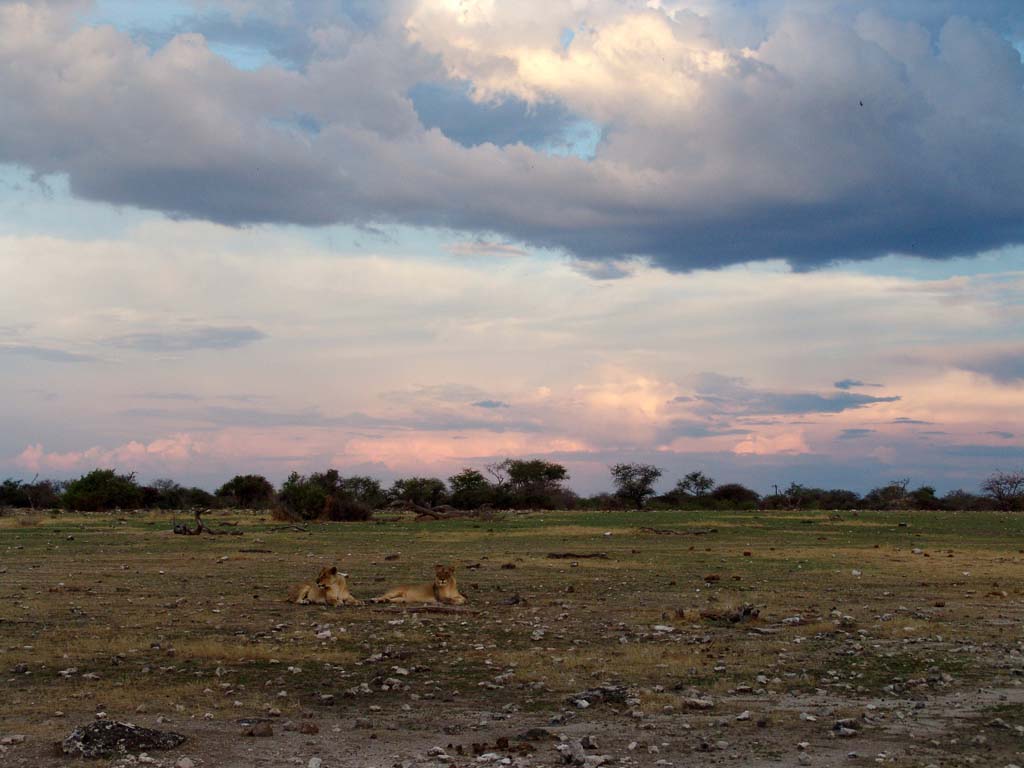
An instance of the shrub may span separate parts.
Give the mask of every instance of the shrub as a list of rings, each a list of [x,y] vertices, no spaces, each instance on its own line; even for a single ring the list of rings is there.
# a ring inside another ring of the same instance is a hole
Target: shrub
[[[266,478],[260,475],[236,475],[216,491],[216,496],[227,504],[247,509],[265,509],[271,506],[275,495],[274,487]]]
[[[451,490],[450,503],[460,509],[475,509],[487,504],[493,504],[497,498],[494,486],[476,469],[466,468],[459,473],[449,478],[448,482]]]
[[[347,489],[345,481],[334,468],[322,473],[314,473],[306,477],[293,472],[284,483],[278,496],[279,507],[275,510],[275,517],[308,520],[317,519],[339,521],[357,521],[369,519],[372,515],[372,508],[362,500],[356,498],[351,491],[351,483]]]
[[[388,501],[403,501],[422,506],[432,507],[448,502],[448,492],[444,482],[438,478],[413,477],[396,480],[386,494]]]
[[[715,508],[736,509],[756,509],[760,498],[758,493],[738,483],[731,483],[716,487],[707,497]]]
[[[97,469],[68,483],[62,497],[63,506],[68,509],[79,511],[104,511],[118,508],[125,509],[136,508],[141,505],[143,497],[141,489],[135,480],[134,473],[120,475],[110,469]]]

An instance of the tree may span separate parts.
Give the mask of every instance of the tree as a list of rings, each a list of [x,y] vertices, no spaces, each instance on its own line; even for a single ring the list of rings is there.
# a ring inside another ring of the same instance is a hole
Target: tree
[[[710,493],[708,498],[715,503],[715,506],[734,509],[756,509],[760,498],[758,493],[738,483],[731,483],[718,486]]]
[[[372,507],[353,496],[351,488],[345,488],[345,481],[334,468],[321,473],[313,473],[306,477],[293,472],[284,483],[278,496],[279,510],[285,517],[309,520],[316,519],[338,521],[359,521],[369,519],[372,515]]]
[[[236,476],[219,488],[216,492],[216,496],[229,504],[248,509],[261,509],[268,508],[273,501],[275,492],[273,486],[264,476],[249,474]]]
[[[142,503],[142,492],[136,481],[134,473],[120,475],[110,469],[97,469],[68,483],[62,497],[62,503],[68,509],[78,511],[105,511],[118,508],[125,509],[137,508]]]
[[[368,506],[372,509],[378,508],[384,505],[386,501],[385,494],[379,481],[369,476],[352,476],[340,479],[338,486],[343,494],[349,496],[359,502]]]
[[[988,477],[982,484],[981,489],[986,496],[993,500],[999,509],[1003,511],[1009,511],[1018,510],[1024,507],[1024,471],[1010,472],[997,471]]]
[[[616,495],[632,503],[635,509],[642,509],[646,500],[655,494],[654,484],[662,476],[662,470],[653,465],[637,463],[618,463],[609,468],[616,490]]]
[[[396,480],[386,494],[389,501],[403,501],[422,506],[433,507],[445,503],[448,499],[448,492],[445,483],[438,478],[413,477]]]
[[[909,478],[895,480],[884,486],[873,489],[864,497],[863,501],[865,506],[872,509],[887,510],[903,509],[907,507],[909,499],[907,490],[909,483]]]
[[[479,471],[471,468],[464,468],[461,472],[450,477],[448,481],[451,493],[450,492],[451,505],[461,509],[476,509],[485,504],[492,503],[495,495],[493,487]]]
[[[678,481],[675,490],[676,494],[681,495],[692,496],[696,498],[700,498],[704,496],[714,488],[715,484],[714,480],[700,471],[694,471],[689,473],[682,479]]]
[[[520,509],[530,509],[534,508],[553,509],[567,506],[569,492],[561,485],[569,476],[568,471],[563,465],[539,459],[531,460],[508,460],[504,462],[507,479],[505,486],[498,486],[502,490],[508,489],[508,506]]]

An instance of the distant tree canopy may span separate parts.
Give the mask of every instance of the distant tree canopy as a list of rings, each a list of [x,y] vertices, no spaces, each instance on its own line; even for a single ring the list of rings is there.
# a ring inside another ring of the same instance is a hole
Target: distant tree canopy
[[[358,521],[370,519],[374,508],[356,496],[357,492],[372,496],[372,489],[367,490],[361,478],[355,478],[359,482],[352,483],[353,478],[344,479],[336,469],[329,469],[324,472],[311,474],[307,477],[294,472],[285,481],[278,495],[278,516],[291,519],[312,520]]]
[[[479,470],[469,468],[465,468],[460,472],[452,476],[448,480],[450,491],[450,503],[454,506],[461,509],[474,509],[494,502],[495,495],[494,488]]]
[[[217,497],[239,507],[250,509],[269,508],[274,500],[275,491],[274,486],[262,475],[247,474],[249,475],[237,475],[219,488],[216,492]]]
[[[1024,508],[1024,471],[1009,472],[997,471],[988,477],[982,484],[982,492],[997,505],[999,509],[1006,511],[1018,511]]]
[[[387,501],[403,501],[421,506],[432,507],[447,503],[449,498],[448,490],[443,480],[437,478],[415,477],[396,480],[386,494]]]
[[[636,509],[642,509],[647,499],[654,495],[654,485],[662,474],[662,470],[653,465],[638,463],[618,463],[609,468],[616,491],[616,495],[630,503]]]
[[[143,500],[142,490],[136,481],[134,473],[118,474],[112,469],[96,469],[81,477],[68,483],[61,498],[62,504],[67,509],[77,511],[107,511],[115,509],[131,509],[140,507]]]
[[[96,469],[70,481],[8,479],[0,482],[0,508],[51,509],[58,507],[80,511],[145,508],[165,510],[210,507],[274,508],[277,515],[295,519],[363,520],[388,502],[403,501],[427,507],[449,504],[467,510],[489,505],[501,509],[639,509],[649,506],[659,509],[871,510],[975,510],[1024,511],[1024,471],[994,472],[981,484],[980,494],[958,489],[939,496],[930,484],[911,488],[909,479],[899,479],[870,490],[863,497],[847,489],[824,489],[792,483],[783,490],[761,497],[757,492],[738,483],[720,484],[699,469],[685,474],[668,493],[655,497],[654,485],[662,475],[661,468],[645,463],[619,463],[608,468],[616,491],[580,498],[565,485],[570,475],[565,465],[539,458],[520,459],[507,458],[484,466],[485,473],[469,466],[445,480],[434,477],[412,477],[395,480],[386,491],[376,478],[364,475],[342,476],[336,468],[304,476],[293,472],[277,492],[263,475],[236,475],[213,494],[198,487],[188,488],[169,478],[159,478],[144,486],[138,483],[134,473],[121,474],[112,469]]]

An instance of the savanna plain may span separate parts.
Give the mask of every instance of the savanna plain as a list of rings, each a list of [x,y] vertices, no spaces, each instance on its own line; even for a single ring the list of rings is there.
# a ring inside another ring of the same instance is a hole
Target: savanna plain
[[[21,514],[0,518],[0,764],[10,766],[80,765],[56,746],[77,726],[105,718],[185,735],[179,747],[87,761],[95,765],[214,766],[585,766],[1007,766],[1024,764],[1024,517],[992,512],[660,512],[501,512],[488,519],[417,521],[406,513],[366,522],[287,526],[254,513],[212,512],[205,522],[226,535],[174,536],[170,514]],[[402,581],[430,581],[436,563],[453,564],[465,607],[295,605],[284,601],[289,585],[314,578],[324,564],[345,570],[352,594],[365,600]]]

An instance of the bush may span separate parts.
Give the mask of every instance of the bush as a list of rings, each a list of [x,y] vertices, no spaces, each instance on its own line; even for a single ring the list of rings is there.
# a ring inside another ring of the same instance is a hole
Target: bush
[[[142,490],[136,482],[134,473],[119,475],[113,470],[97,469],[81,477],[68,483],[62,497],[63,506],[69,510],[82,511],[106,511],[119,508],[124,509],[139,508],[143,499]]]
[[[21,481],[10,479],[6,479],[0,486],[0,507],[30,508],[32,504],[26,488],[26,484]]]
[[[486,504],[494,504],[497,496],[494,486],[476,469],[466,468],[459,473],[449,478],[448,482],[451,490],[450,503],[460,509],[476,509]]]
[[[284,483],[278,496],[278,506],[275,510],[275,516],[290,519],[310,520],[314,519],[338,521],[360,521],[369,519],[372,515],[372,507],[353,495],[350,483],[347,488],[345,481],[336,470],[330,469],[322,473],[314,473],[306,477],[293,472]]]
[[[264,476],[251,474],[236,476],[219,488],[216,492],[216,496],[226,504],[247,509],[265,509],[271,507],[275,492],[274,487]]]
[[[729,509],[756,509],[760,498],[758,493],[738,483],[731,483],[716,487],[707,497],[714,508]]]
[[[438,478],[413,477],[396,480],[386,494],[387,501],[401,501],[423,506],[431,507],[446,503],[448,499],[448,492],[444,482]]]

